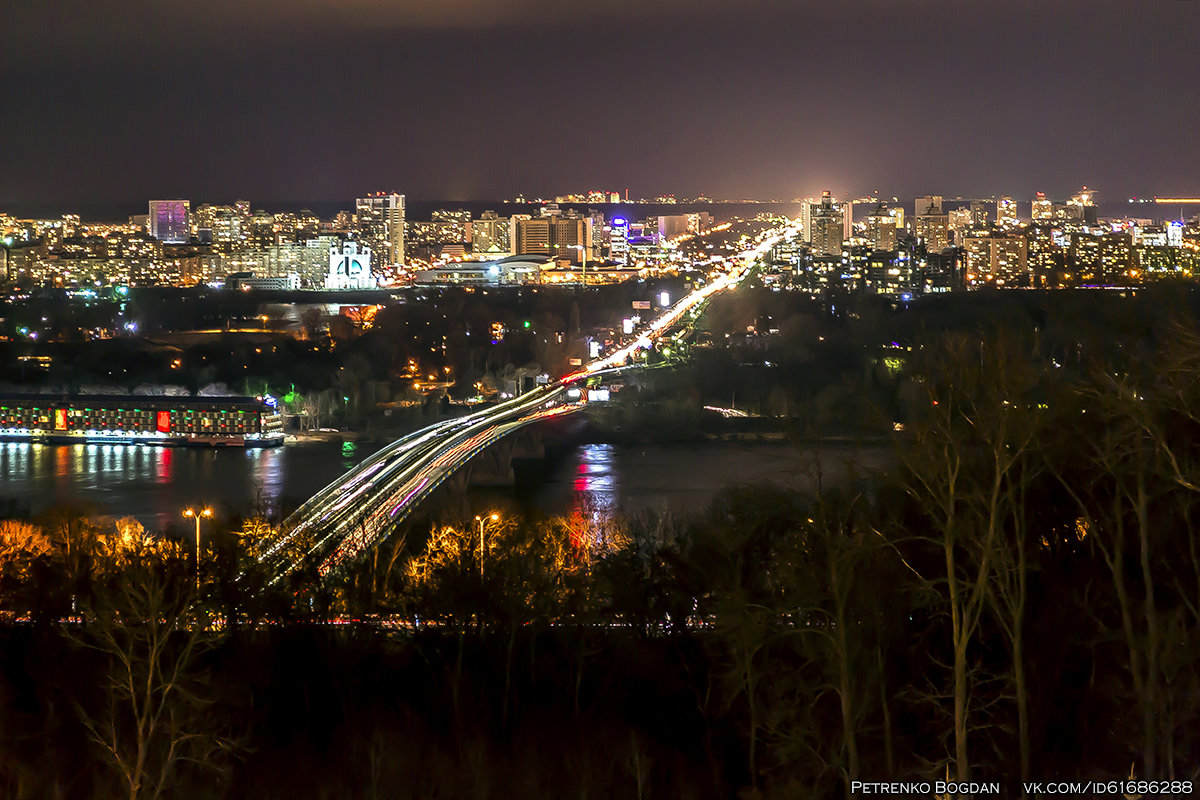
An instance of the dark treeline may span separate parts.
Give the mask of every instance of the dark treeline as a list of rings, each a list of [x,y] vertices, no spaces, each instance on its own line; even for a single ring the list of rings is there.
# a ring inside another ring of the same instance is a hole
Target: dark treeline
[[[312,573],[269,587],[253,566],[268,523],[248,519],[236,536],[213,536],[198,580],[190,546],[146,538],[128,521],[100,521],[64,508],[43,519],[4,522],[0,600],[13,619],[0,633],[0,787],[11,797],[843,797],[851,780],[1000,780],[1016,796],[1020,779],[1200,779],[1200,548],[1190,526],[1200,507],[1200,340],[1195,318],[1179,307],[1171,314],[1139,315],[1089,337],[1050,335],[1045,324],[978,322],[911,339],[895,383],[903,429],[896,433],[896,468],[852,482],[817,481],[817,491],[732,488],[692,518],[609,519],[589,509],[555,520],[487,520],[399,530],[350,575],[315,592]]]
[[[255,293],[193,289],[133,289],[127,301],[85,301],[51,293],[0,305],[0,377],[23,390],[94,391],[98,389],[153,392],[172,385],[189,392],[261,394],[289,397],[288,412],[353,427],[392,424],[381,407],[392,401],[437,403],[445,398],[494,397],[517,373],[562,375],[574,369],[569,360],[589,358],[588,338],[614,341],[635,301],[656,303],[661,291],[678,299],[690,284],[680,277],[580,288],[562,287],[406,289],[403,301],[344,314],[328,314],[318,305],[298,310],[298,320],[271,319]],[[445,385],[435,392],[414,387],[414,383],[435,381]],[[180,338],[168,334],[206,329],[209,334]],[[221,330],[264,327],[265,332],[250,333]],[[98,329],[115,338],[92,339]]]

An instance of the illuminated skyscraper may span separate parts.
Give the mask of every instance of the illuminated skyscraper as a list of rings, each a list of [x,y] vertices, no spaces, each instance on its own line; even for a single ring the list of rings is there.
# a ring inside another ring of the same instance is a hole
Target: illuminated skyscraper
[[[811,243],[813,254],[840,255],[843,243],[849,236],[848,228],[849,217],[847,211],[849,204],[838,204],[834,202],[830,191],[824,191],[820,203],[805,203],[803,208],[804,216],[804,234],[807,241]]]
[[[979,200],[973,200],[969,202],[972,220],[972,225],[976,227],[986,227],[990,225],[991,221],[991,217],[990,210],[991,204],[985,201]]]
[[[356,198],[356,213],[361,237],[383,251],[383,262],[389,266],[402,266],[404,262],[405,195],[377,193],[364,198]]]
[[[515,219],[515,236],[512,243],[515,254],[538,254],[578,261],[583,259],[585,249],[588,258],[595,259],[592,250],[591,218],[570,217],[554,215],[529,219]]]
[[[943,198],[939,196],[925,196],[916,200],[915,204],[913,222],[913,232],[919,239],[923,241],[928,252],[939,252],[949,247],[949,215],[943,211]]]
[[[471,238],[473,251],[477,257],[481,255],[490,256],[502,256],[511,255],[509,219],[498,217],[495,211],[483,211],[480,218],[471,222]]]
[[[875,209],[866,219],[866,237],[876,250],[893,250],[896,246],[898,228],[902,224],[902,213],[900,209],[889,209],[885,204],[879,204]],[[894,213],[900,211],[900,215]]]
[[[470,244],[472,240],[471,216],[469,211],[462,209],[455,210],[443,209],[437,209],[431,213],[431,222],[449,227],[455,230],[457,234],[455,240],[463,243]]]
[[[921,216],[931,214],[937,214],[939,215],[943,213],[943,196],[930,195],[917,198],[915,202],[914,215]]]
[[[1054,215],[1053,203],[1047,199],[1044,193],[1038,192],[1031,205],[1031,218],[1034,222],[1053,219]]]
[[[609,227],[609,251],[611,260],[620,264],[626,264],[628,260],[629,250],[628,238],[629,228],[627,219],[620,217],[614,217]]]
[[[998,226],[1005,228],[1016,227],[1018,220],[1016,202],[1010,197],[1005,196],[997,199],[997,212],[996,217]]]
[[[966,279],[969,286],[1033,286],[1033,278],[1028,266],[1028,241],[1022,236],[984,236],[967,236],[964,242]]]
[[[186,243],[190,237],[190,230],[188,217],[189,211],[189,201],[183,200],[161,200],[149,202],[149,231],[152,237],[164,243]]]
[[[1097,210],[1095,203],[1095,192],[1085,186],[1079,193],[1075,194],[1067,204],[1071,215],[1082,221],[1086,225],[1096,225],[1098,221]]]
[[[948,227],[953,236],[953,244],[961,247],[968,231],[972,229],[973,225],[973,220],[970,208],[957,208],[949,211],[947,215],[948,221]]]

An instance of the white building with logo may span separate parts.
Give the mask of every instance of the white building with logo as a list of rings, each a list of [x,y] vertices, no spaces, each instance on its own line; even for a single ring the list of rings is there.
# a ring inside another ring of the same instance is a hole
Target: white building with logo
[[[371,258],[370,248],[355,241],[347,241],[330,247],[329,269],[325,279],[325,288],[332,290],[352,290],[377,288],[377,279],[372,275],[370,266]]]

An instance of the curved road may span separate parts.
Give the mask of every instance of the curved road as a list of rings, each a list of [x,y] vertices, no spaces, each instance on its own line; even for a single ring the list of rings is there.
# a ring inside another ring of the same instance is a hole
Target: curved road
[[[321,580],[345,570],[391,532],[423,499],[478,452],[517,429],[550,417],[571,413],[583,407],[582,402],[572,402],[567,391],[572,384],[603,373],[619,371],[638,349],[648,347],[686,314],[704,303],[713,294],[735,285],[747,275],[751,266],[787,232],[780,232],[732,260],[733,268],[686,296],[661,315],[622,348],[549,385],[538,388],[516,398],[462,417],[437,423],[406,436],[378,451],[309,499],[281,525],[258,558],[273,584],[306,563],[316,563]]]

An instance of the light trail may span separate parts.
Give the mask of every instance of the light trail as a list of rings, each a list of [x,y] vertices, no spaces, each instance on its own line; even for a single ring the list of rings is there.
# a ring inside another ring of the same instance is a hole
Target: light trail
[[[385,536],[446,479],[478,453],[513,431],[540,421],[578,411],[584,405],[564,402],[567,388],[578,381],[643,366],[625,363],[640,349],[649,347],[686,314],[698,308],[716,293],[738,286],[772,247],[796,229],[790,227],[725,262],[731,268],[697,288],[660,315],[623,347],[552,383],[489,408],[427,426],[384,447],[310,498],[280,526],[279,534],[259,558],[271,585],[307,563],[316,563],[319,579],[325,579],[351,564]]]

